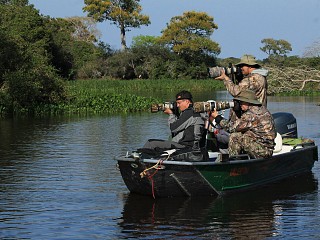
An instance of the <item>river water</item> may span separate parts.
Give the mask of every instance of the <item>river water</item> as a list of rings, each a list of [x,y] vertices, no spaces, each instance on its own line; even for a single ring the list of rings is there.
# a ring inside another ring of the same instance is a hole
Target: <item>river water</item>
[[[280,182],[264,188],[224,198],[180,198],[158,199],[130,194],[123,182],[113,156],[142,146],[148,138],[168,138],[167,116],[161,113],[136,113],[124,115],[78,117],[61,117],[37,119],[13,119],[0,120],[0,239],[166,239],[170,238],[181,239],[320,239],[320,205],[318,183],[320,175],[319,162],[315,163],[312,173]],[[292,112],[297,119],[299,136],[310,137],[320,144],[320,113],[319,98],[305,97],[269,97],[269,108],[271,112]],[[227,94],[222,92],[213,97],[228,98]]]

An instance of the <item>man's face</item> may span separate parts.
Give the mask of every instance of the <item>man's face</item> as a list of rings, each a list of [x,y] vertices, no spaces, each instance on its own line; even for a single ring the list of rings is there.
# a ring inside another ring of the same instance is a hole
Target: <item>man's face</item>
[[[190,100],[186,99],[178,99],[177,101],[176,99],[177,107],[181,110],[179,111],[183,111],[188,108],[190,103],[191,103]]]
[[[247,75],[251,73],[255,68],[250,67],[252,66],[245,65],[241,65],[241,70],[243,75]]]
[[[244,112],[248,110],[249,106],[249,103],[241,101],[240,102],[240,106],[242,111],[244,111]]]

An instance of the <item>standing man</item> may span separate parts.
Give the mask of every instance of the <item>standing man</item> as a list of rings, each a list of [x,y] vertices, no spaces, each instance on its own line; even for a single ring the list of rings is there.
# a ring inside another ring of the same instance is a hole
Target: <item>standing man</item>
[[[274,140],[276,136],[275,124],[271,114],[266,107],[262,105],[260,101],[258,101],[254,91],[248,90],[243,90],[234,100],[240,101],[240,106],[243,113],[239,119],[232,123],[218,115],[217,111],[213,111],[211,115],[219,125],[230,132],[230,136],[228,150],[230,155],[238,155],[244,152],[255,158],[267,158],[272,156],[275,144]]]
[[[262,68],[256,61],[255,57],[251,55],[246,54],[241,57],[241,61],[235,65],[240,67],[243,75],[243,79],[237,84],[233,83],[233,81],[226,75],[224,71],[222,71],[220,76],[215,79],[224,80],[224,84],[231,95],[234,97],[238,96],[241,91],[245,89],[249,89],[255,92],[257,99],[261,102],[263,106],[267,106],[267,83],[266,76],[268,75],[268,71]]]

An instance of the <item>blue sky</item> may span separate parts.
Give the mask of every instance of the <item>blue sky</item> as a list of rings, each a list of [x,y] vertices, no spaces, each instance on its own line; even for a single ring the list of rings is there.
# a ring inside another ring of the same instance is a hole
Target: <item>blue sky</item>
[[[286,40],[292,45],[293,51],[288,55],[296,55],[301,56],[307,48],[320,39],[320,0],[229,0],[141,0],[140,3],[143,9],[143,14],[149,15],[151,22],[150,26],[143,26],[139,29],[133,29],[127,33],[127,45],[131,44],[132,37],[140,35],[148,35],[159,36],[172,17],[181,15],[186,11],[202,11],[213,17],[215,22],[219,27],[210,38],[220,44],[221,50],[219,57],[223,58],[230,57],[239,57],[246,53],[255,55],[258,59],[262,59],[268,56],[259,49],[262,47],[261,40],[265,38],[282,39]],[[40,13],[52,17],[62,17],[87,16],[82,10],[84,4],[84,0],[29,0],[30,4],[34,4],[35,8],[39,9]],[[120,30],[108,22],[98,23],[98,28],[102,34],[101,40],[109,44],[116,49],[120,49]]]

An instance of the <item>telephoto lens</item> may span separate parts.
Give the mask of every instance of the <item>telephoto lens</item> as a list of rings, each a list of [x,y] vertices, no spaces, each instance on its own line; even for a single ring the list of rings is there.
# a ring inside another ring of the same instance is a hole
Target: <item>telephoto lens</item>
[[[218,111],[228,109],[234,107],[234,102],[232,101],[215,101],[209,100],[211,101],[201,102],[194,102],[193,107],[195,112],[207,112],[212,111],[215,109]]]
[[[193,104],[193,108],[195,112],[204,112],[213,111],[215,108],[217,111],[227,109],[234,107],[234,102],[232,101],[218,101],[208,100],[210,101],[198,102],[194,102]],[[151,112],[154,113],[161,111],[163,111],[168,108],[172,110],[178,109],[177,108],[174,102],[163,102],[165,103],[153,104],[151,106]]]
[[[221,67],[218,67],[219,66],[215,67],[212,67],[208,68],[208,73],[210,78],[216,78],[220,76],[221,75],[221,71],[225,68]]]
[[[172,102],[163,102],[165,103],[156,104],[152,104],[151,107],[151,112],[154,113],[161,111],[163,111],[167,108],[174,109],[174,103]]]
[[[220,76],[221,76],[221,71],[224,71],[226,75],[231,76],[233,74],[240,74],[241,72],[241,70],[236,67],[231,65],[230,67],[220,67],[218,66],[214,67],[210,67],[206,70],[208,70],[208,74],[210,78],[216,78]]]

